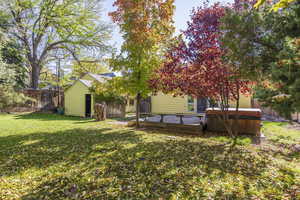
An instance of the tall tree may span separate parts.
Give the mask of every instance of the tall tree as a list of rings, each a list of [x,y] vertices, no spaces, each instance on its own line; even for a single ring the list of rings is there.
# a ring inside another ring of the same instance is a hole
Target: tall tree
[[[99,6],[100,0],[15,0],[7,1],[1,0],[0,11],[8,13],[9,25],[8,31],[11,38],[15,38],[25,51],[26,60],[31,72],[31,88],[37,88],[40,74],[42,67],[46,65],[49,61],[49,57],[54,50],[60,49],[75,57],[83,49],[102,51],[107,50],[106,42],[110,35],[109,27],[100,21],[100,15],[101,11]]]
[[[17,68],[13,66],[15,64],[9,64],[3,61],[2,57],[2,51],[0,51],[0,112],[7,108],[11,106],[15,106],[20,105],[26,102],[26,101],[30,99],[26,97],[22,94],[18,93],[15,89],[16,89],[18,85],[16,77],[17,75],[16,70]],[[1,50],[6,43],[6,41],[5,34],[0,30],[0,48]]]
[[[284,9],[280,12],[270,12],[271,5],[267,5],[258,9],[254,9],[246,0],[241,5],[241,9],[237,10],[229,9],[223,19],[223,24],[224,36],[222,40],[228,52],[226,56],[229,61],[235,63],[241,63],[240,68],[244,75],[251,78],[257,82],[256,92],[256,96],[263,105],[271,107],[277,111],[283,116],[290,119],[292,113],[300,111],[300,103],[299,99],[300,95],[299,84],[300,80],[299,55],[300,42],[299,44],[300,32],[300,28],[299,24],[300,18],[300,5],[296,4],[290,4],[289,8]]]
[[[22,53],[22,49],[21,47],[15,40],[9,39],[6,36],[6,40],[2,45],[2,46],[0,50],[1,51],[0,53],[2,57],[3,62],[8,64],[7,66],[14,68],[13,71],[15,71],[15,75],[14,78],[16,79],[16,83],[15,87],[22,88],[26,85],[27,76],[27,71],[25,67],[24,66],[25,64]],[[5,13],[1,13],[0,16],[0,29],[3,33],[7,33],[8,29],[8,24],[9,18]]]
[[[157,90],[161,90],[166,93],[172,93],[176,95],[190,95],[196,97],[207,97],[216,100],[221,100],[222,95],[225,91],[229,96],[229,100],[236,99],[239,93],[242,90],[247,88],[243,81],[238,79],[238,72],[235,66],[229,64],[223,61],[222,57],[226,54],[223,48],[221,48],[220,39],[222,32],[220,29],[221,19],[224,15],[225,11],[224,7],[214,3],[213,7],[205,6],[194,10],[191,16],[191,20],[188,24],[187,30],[183,32],[184,40],[180,36],[169,50],[166,56],[166,60],[162,68],[158,69],[157,72],[156,77],[151,80],[151,86]],[[236,87],[240,84],[240,88]]]
[[[236,103],[236,110],[239,106],[240,93],[244,94],[249,92],[248,81],[241,79],[240,72],[238,68],[233,64],[229,64],[222,59],[226,52],[221,47],[220,39],[223,33],[220,28],[221,20],[225,13],[225,8],[219,4],[215,4],[212,6],[205,5],[192,11],[191,20],[188,24],[187,30],[183,32],[184,39],[181,38],[177,39],[173,47],[169,49],[164,66],[157,71],[157,76],[150,81],[152,87],[165,93],[171,93],[175,95],[188,95],[199,98],[208,98],[214,102],[219,102],[222,111],[224,116],[223,121],[228,133],[233,134],[233,130],[231,124],[229,124],[228,111],[231,102]]]
[[[112,65],[115,70],[123,72],[122,84],[130,95],[136,96],[137,103],[136,110],[136,124],[139,128],[139,107],[141,99],[149,94],[150,90],[148,85],[148,81],[152,74],[154,69],[160,66],[162,61],[162,52],[164,44],[168,42],[174,31],[173,22],[174,4],[174,0],[115,0],[114,5],[118,9],[110,14],[110,15],[115,23],[118,24],[123,35],[124,42],[121,49],[121,53],[112,59]]]

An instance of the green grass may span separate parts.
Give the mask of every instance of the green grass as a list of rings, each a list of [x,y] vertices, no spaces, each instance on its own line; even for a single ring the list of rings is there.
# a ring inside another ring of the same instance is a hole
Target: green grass
[[[291,126],[289,123],[283,122],[264,122],[263,127],[263,132],[267,137],[275,142],[279,142],[293,144],[300,144],[300,125],[298,125],[298,130],[296,129],[291,128]]]
[[[92,120],[54,115],[40,114],[27,114],[25,115],[0,115],[0,199],[8,200],[13,199],[51,199],[55,200],[66,199],[295,199],[299,198],[299,172],[296,166],[300,163],[298,157],[290,156],[291,150],[287,149],[282,153],[273,142],[265,146],[256,146],[243,142],[233,148],[228,144],[229,139],[225,137],[205,138],[183,135],[175,133],[163,133],[155,131],[137,130],[114,124],[114,119],[106,122],[96,122]],[[274,127],[285,128],[274,124],[265,126],[265,132],[272,131]]]

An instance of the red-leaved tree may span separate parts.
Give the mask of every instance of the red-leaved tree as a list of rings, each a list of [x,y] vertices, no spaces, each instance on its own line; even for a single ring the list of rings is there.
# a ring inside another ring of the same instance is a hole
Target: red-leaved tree
[[[224,114],[223,122],[228,125],[228,107],[234,101],[238,111],[239,105],[240,93],[245,94],[249,92],[248,81],[242,80],[239,73],[238,67],[226,63],[222,58],[226,52],[225,48],[221,48],[220,39],[222,35],[222,31],[220,30],[221,20],[225,13],[225,7],[217,3],[212,6],[205,6],[192,10],[191,20],[188,24],[187,30],[183,32],[182,36],[176,38],[174,43],[170,48],[166,56],[166,61],[162,67],[156,71],[156,76],[150,82],[151,87],[158,91],[169,93],[176,95],[189,95],[200,98],[207,98],[214,102],[217,102]],[[232,134],[232,129],[227,125],[226,130]]]

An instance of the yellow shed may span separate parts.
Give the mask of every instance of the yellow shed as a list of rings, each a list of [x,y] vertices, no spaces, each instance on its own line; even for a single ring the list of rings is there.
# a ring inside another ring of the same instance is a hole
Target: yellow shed
[[[93,108],[94,102],[93,94],[91,93],[89,89],[92,85],[92,84],[95,79],[91,78],[91,75],[88,74],[76,81],[74,83],[71,87],[66,90],[64,95],[65,99],[64,98],[65,104],[65,114],[68,115],[72,116],[89,117],[93,116],[94,112]]]
[[[94,114],[94,97],[92,93],[90,91],[93,81],[97,81],[102,82],[115,76],[114,75],[113,73],[109,73],[100,75],[96,74],[88,73],[73,83],[73,85],[66,90],[65,91],[64,95],[65,99],[65,114],[68,115],[73,116],[88,117],[92,117]],[[133,99],[129,99],[127,104],[126,107],[126,112],[134,112],[135,110],[135,102]]]

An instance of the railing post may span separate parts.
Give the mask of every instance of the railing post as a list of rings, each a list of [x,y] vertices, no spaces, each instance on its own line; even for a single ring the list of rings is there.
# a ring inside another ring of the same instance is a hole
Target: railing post
[[[160,122],[163,123],[164,114],[161,114],[161,118]]]
[[[184,124],[183,120],[183,116],[182,115],[178,116],[180,117],[180,124]]]

